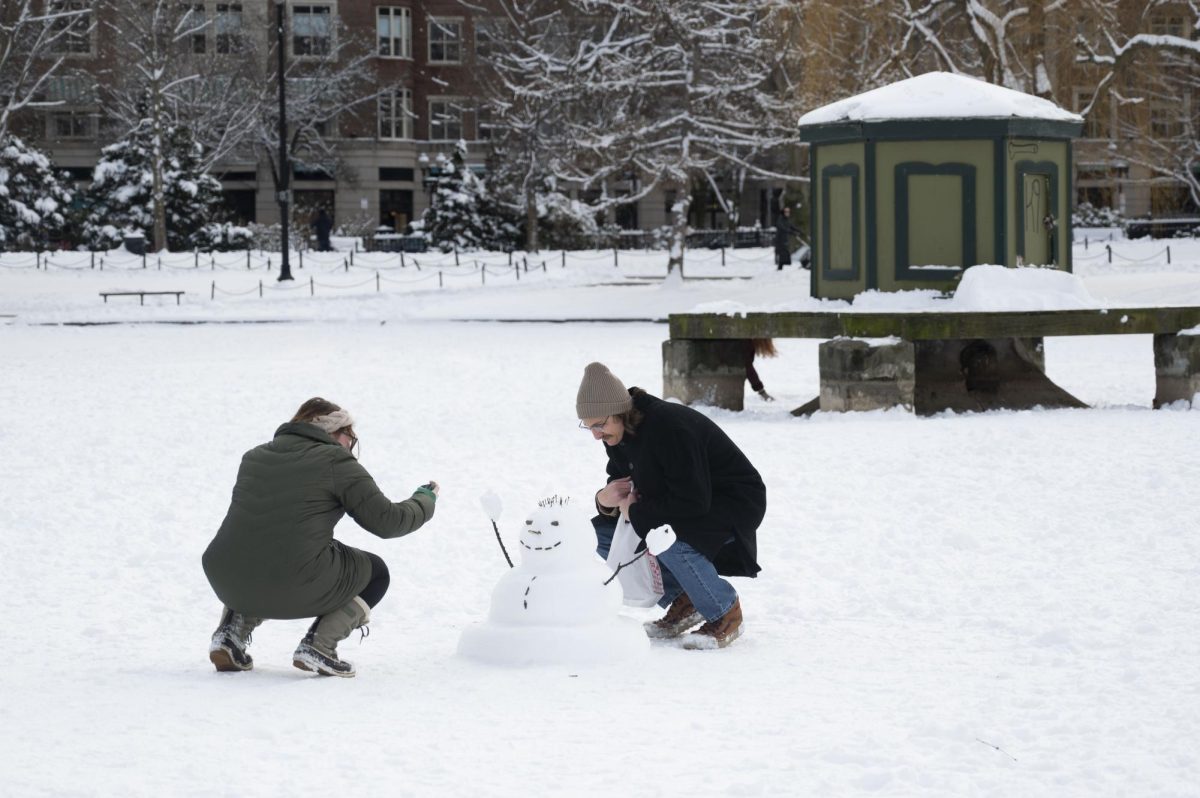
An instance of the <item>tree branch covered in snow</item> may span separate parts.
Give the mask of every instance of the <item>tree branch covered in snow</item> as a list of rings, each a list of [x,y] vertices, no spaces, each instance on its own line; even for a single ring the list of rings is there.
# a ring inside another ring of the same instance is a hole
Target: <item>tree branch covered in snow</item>
[[[0,6],[0,141],[6,137],[13,114],[25,109],[50,105],[54,102],[45,99],[49,82],[67,60],[65,42],[76,38],[89,36],[94,24],[90,13],[80,9],[55,10],[53,5],[42,0],[5,0]]]
[[[332,20],[327,53],[297,57],[289,52],[286,60],[288,143],[291,163],[297,167],[350,178],[353,174],[344,169],[336,146],[339,124],[349,121],[365,106],[375,103],[379,97],[394,91],[397,87],[377,81],[375,51],[367,39],[353,35],[336,16]],[[257,92],[253,103],[254,117],[247,140],[256,150],[260,159],[269,164],[275,187],[281,185],[278,169],[279,124],[276,62],[277,46],[272,35],[266,60],[270,67],[256,80]]]
[[[1178,53],[1192,60],[1194,69],[1200,61],[1200,41],[1193,41],[1179,36],[1167,35],[1137,34],[1120,44],[1111,31],[1102,31],[1103,49],[1097,47],[1081,35],[1076,37],[1075,43],[1080,52],[1076,61],[1101,65],[1108,68],[1101,78],[1086,109],[1082,113],[1086,115],[1109,88],[1121,70],[1127,67],[1138,55],[1151,51],[1168,51]],[[1200,28],[1200,11],[1193,3],[1193,29]]]
[[[557,121],[566,148],[551,161],[555,175],[590,190],[599,208],[637,200],[659,189],[673,202],[671,268],[681,264],[692,188],[696,183],[712,188],[716,201],[731,219],[737,219],[737,198],[728,191],[742,184],[738,176],[747,173],[792,181],[796,175],[771,169],[769,157],[798,142],[795,109],[772,87],[783,62],[782,49],[772,35],[793,8],[782,0],[663,0],[654,4],[604,0],[572,0],[564,6],[591,25],[573,48],[540,46],[528,55],[532,75],[527,90],[553,100],[561,110]]]
[[[487,182],[499,191],[495,199],[524,220],[525,250],[538,251],[540,228],[559,231],[595,225],[588,211],[560,191],[553,164],[565,157],[570,148],[560,121],[574,94],[571,85],[560,80],[561,66],[574,56],[577,41],[587,36],[593,20],[575,15],[563,0],[492,0],[486,10],[469,0],[459,2],[475,11],[493,13],[476,19],[476,53],[481,100],[479,121],[481,137],[487,137],[492,147]]]

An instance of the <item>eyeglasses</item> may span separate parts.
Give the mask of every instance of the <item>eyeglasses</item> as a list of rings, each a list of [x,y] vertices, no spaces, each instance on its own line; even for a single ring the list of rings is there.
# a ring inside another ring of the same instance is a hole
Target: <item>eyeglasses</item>
[[[597,424],[587,425],[581,420],[578,425],[580,429],[586,430],[594,433],[598,433],[602,432],[609,422],[611,415],[605,417],[604,421]]]
[[[347,448],[356,459],[359,455],[358,446],[359,448],[359,439],[353,434],[349,432],[343,432],[342,435],[349,439],[351,445]]]

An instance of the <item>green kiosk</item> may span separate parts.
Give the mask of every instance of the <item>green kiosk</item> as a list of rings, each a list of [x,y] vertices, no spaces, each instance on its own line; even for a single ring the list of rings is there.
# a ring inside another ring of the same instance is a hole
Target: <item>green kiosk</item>
[[[925,288],[952,291],[965,268],[978,264],[1043,265],[1071,271],[1072,141],[1081,131],[1083,118],[1043,99],[960,75],[934,71],[842,100],[807,113],[799,121],[802,139],[810,143],[810,218],[813,243],[812,296],[847,300],[866,290],[893,291]]]

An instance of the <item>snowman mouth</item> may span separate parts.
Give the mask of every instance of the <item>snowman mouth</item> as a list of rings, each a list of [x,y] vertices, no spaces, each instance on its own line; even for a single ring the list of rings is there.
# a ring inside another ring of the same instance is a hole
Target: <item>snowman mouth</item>
[[[556,548],[561,545],[563,541],[560,540],[552,545],[535,547],[536,546],[531,546],[522,540],[520,544],[528,550],[537,551],[547,551]]]

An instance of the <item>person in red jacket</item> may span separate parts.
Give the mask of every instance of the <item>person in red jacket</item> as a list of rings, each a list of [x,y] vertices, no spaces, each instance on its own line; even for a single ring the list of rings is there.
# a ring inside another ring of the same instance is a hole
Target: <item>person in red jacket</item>
[[[676,543],[657,557],[663,572],[664,595],[659,605],[668,608],[663,618],[645,625],[648,636],[661,639],[680,638],[698,625],[684,640],[684,648],[724,648],[741,634],[743,618],[738,592],[722,576],[754,577],[758,573],[756,533],[766,511],[766,488],[756,468],[717,424],[694,409],[661,400],[636,387],[628,390],[601,362],[587,365],[577,396],[577,413],[581,427],[603,442],[607,458],[607,484],[596,493],[597,551],[606,558],[617,521],[623,517],[643,540],[650,530],[669,523],[677,535]]]

